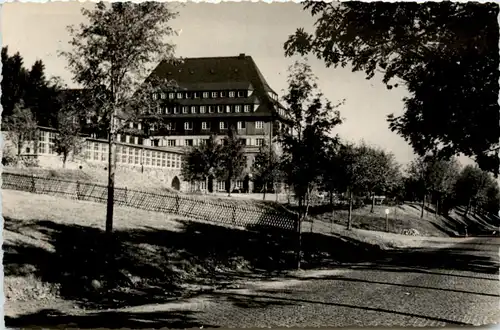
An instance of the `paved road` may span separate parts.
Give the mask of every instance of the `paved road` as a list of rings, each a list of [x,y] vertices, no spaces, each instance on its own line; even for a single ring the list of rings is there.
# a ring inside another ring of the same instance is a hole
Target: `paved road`
[[[496,238],[457,239],[457,244],[452,247],[447,246],[439,250],[420,250],[418,257],[408,255],[395,257],[375,265],[359,265],[316,272],[304,272],[296,278],[278,282],[256,283],[250,288],[223,291],[167,309],[176,310],[190,309],[199,324],[226,327],[282,327],[295,326],[302,327],[325,326],[335,327],[344,326],[407,326],[482,325],[500,322],[498,267],[498,255],[500,240]],[[436,259],[429,263],[418,258],[432,257]],[[156,306],[154,310],[159,311],[162,306]]]

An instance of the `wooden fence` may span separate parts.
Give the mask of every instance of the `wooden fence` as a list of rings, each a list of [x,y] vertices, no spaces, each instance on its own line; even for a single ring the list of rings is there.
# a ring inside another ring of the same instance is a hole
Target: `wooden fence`
[[[296,216],[282,208],[264,204],[242,204],[242,201],[228,200],[207,198],[202,196],[187,196],[174,193],[156,193],[133,190],[125,188],[115,188],[115,205],[126,206],[149,211],[160,212],[178,215],[198,220],[248,227],[273,227],[288,230],[295,230]],[[32,193],[52,195],[78,200],[107,203],[107,186],[85,182],[79,182],[42,177],[8,173],[2,173],[2,189],[20,190]]]

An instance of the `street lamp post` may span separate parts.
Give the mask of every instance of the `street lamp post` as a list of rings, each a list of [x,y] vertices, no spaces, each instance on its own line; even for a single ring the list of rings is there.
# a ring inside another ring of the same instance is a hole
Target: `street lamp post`
[[[386,220],[386,232],[389,232],[389,222],[388,218],[390,211],[388,208],[386,210],[385,208]]]

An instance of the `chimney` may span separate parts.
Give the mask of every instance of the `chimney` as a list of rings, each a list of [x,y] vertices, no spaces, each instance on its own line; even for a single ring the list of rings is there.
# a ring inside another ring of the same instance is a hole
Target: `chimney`
[[[244,59],[245,57],[245,53],[240,53],[239,56],[240,59]]]

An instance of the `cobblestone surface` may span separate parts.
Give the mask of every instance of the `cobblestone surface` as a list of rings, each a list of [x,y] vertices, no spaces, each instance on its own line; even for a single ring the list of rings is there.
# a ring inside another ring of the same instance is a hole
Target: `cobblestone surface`
[[[207,298],[211,301],[198,316],[198,321],[202,324],[213,324],[224,327],[286,327],[293,326],[304,327],[327,326],[331,327],[350,326],[412,326],[423,327],[494,324],[500,322],[499,301],[500,297],[498,275],[475,272],[440,269],[432,269],[421,272],[410,270],[383,270],[375,269],[354,269],[308,279],[307,276],[300,281],[295,280],[281,282],[272,290],[272,284],[266,285],[266,289],[238,290],[221,291]],[[463,249],[463,253],[490,258],[491,263],[498,263],[499,239],[483,239],[476,241],[467,240],[453,247]]]

